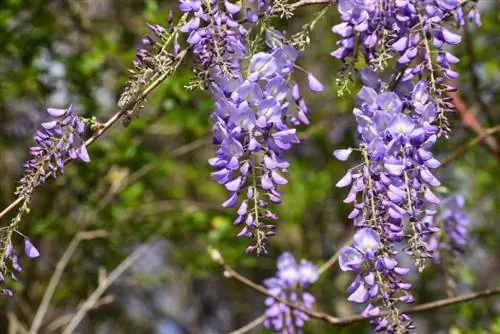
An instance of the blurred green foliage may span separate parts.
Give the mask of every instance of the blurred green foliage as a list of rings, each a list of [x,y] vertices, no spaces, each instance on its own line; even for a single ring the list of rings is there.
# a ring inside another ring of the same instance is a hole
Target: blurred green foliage
[[[170,264],[130,273],[132,285],[128,290],[125,279],[111,293],[117,296],[115,306],[104,306],[90,314],[83,330],[91,334],[108,325],[107,333],[153,332],[153,323],[162,317],[174,318],[194,333],[201,332],[209,319],[215,319],[214,332],[226,332],[250,321],[263,311],[263,298],[246,287],[226,279],[205,251],[209,245],[219,249],[229,264],[257,282],[273,275],[276,257],[285,249],[320,265],[330,257],[350,233],[350,224],[346,218],[349,208],[341,202],[346,192],[333,186],[349,166],[331,159],[332,149],[353,144],[355,127],[350,113],[354,95],[337,97],[335,83],[340,65],[328,55],[337,42],[329,29],[338,20],[333,7],[327,18],[319,23],[311,36],[312,44],[300,57],[300,63],[317,75],[329,89],[310,100],[312,127],[302,128],[303,144],[291,153],[290,183],[284,187],[283,204],[277,210],[280,216],[277,237],[271,240],[270,256],[258,258],[244,254],[248,241],[235,237],[237,230],[232,224],[235,213],[220,207],[226,196],[224,189],[211,180],[207,159],[213,155],[210,139],[212,103],[204,92],[189,92],[184,87],[191,75],[189,66],[183,67],[156,90],[139,116],[126,128],[117,125],[90,150],[92,162],[86,165],[75,162],[67,167],[65,175],[39,189],[31,206],[33,212],[22,222],[22,229],[40,248],[41,258],[26,264],[14,299],[0,303],[3,315],[12,310],[22,323],[29,324],[57,262],[77,231],[103,229],[110,233],[107,238],[82,242],[60,282],[50,310],[45,332],[62,315],[76,308],[97,285],[100,269],[112,270],[137,245],[152,235],[160,235],[167,243],[167,251],[160,253]],[[101,0],[74,1],[52,0],[4,0],[0,6],[0,151],[1,205],[6,206],[13,198],[13,191],[21,173],[33,132],[43,118],[46,107],[62,107],[72,103],[82,114],[104,120],[114,112],[116,99],[124,85],[141,36],[147,31],[146,22],[166,24],[169,8],[175,9],[175,2]],[[459,291],[479,290],[500,285],[500,231],[497,227],[500,207],[499,161],[478,145],[440,172],[447,189],[465,194],[472,224],[472,240],[461,269]],[[491,50],[500,48],[498,4],[491,4],[492,8],[484,12],[482,29],[471,29],[469,38],[460,50],[461,95],[483,124],[498,124],[500,56]],[[447,332],[451,334],[500,333],[499,300],[492,298],[424,314],[417,319],[427,333]],[[348,275],[333,267],[312,289],[318,297],[318,309],[338,315],[347,315],[359,310],[345,300]],[[142,295],[137,291],[160,291],[175,283],[186,289],[187,299],[164,298],[169,312],[160,313],[152,305],[147,320],[128,314],[126,294]],[[417,301],[423,302],[444,297],[439,267],[431,267],[417,286]],[[451,115],[453,135],[449,142],[439,144],[438,156],[445,157],[471,137],[457,116]],[[316,14],[316,8],[300,9],[291,21],[279,24],[292,34]],[[337,330],[320,322],[310,322],[305,332],[332,333]],[[341,329],[341,333],[364,333],[369,330],[365,323]],[[493,117],[487,118],[478,97],[489,106]],[[217,315],[217,308],[227,311],[229,315]],[[7,332],[3,320],[0,332]]]

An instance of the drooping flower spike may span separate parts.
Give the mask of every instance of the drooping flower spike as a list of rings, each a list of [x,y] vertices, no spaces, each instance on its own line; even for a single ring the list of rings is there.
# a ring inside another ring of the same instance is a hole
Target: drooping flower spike
[[[315,297],[306,291],[319,277],[317,269],[312,263],[305,260],[297,261],[291,253],[285,252],[278,257],[277,264],[278,271],[275,276],[264,281],[264,284],[271,294],[303,307],[309,311],[312,311],[312,307],[315,301]],[[271,297],[267,297],[265,300],[266,309],[265,313],[266,319],[264,323],[265,327],[271,329],[277,333],[288,334],[300,333],[304,325],[310,318],[307,314],[297,309],[293,309]]]

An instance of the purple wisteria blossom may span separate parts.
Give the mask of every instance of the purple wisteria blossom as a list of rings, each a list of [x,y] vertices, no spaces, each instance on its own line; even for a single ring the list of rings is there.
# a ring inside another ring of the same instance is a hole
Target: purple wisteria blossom
[[[4,286],[0,290],[0,292],[9,297],[13,295],[12,291],[9,287],[10,282],[6,282],[6,277],[12,281],[18,281],[16,274],[21,272],[22,268],[19,262],[19,258],[15,250],[11,241],[12,234],[8,233],[8,228],[2,228],[0,232],[7,234],[7,237],[3,243],[0,252],[0,286]],[[27,258],[35,258],[40,255],[38,250],[28,238],[24,237],[24,252]]]
[[[379,2],[368,0],[339,0],[338,9],[342,22],[333,27],[332,31],[340,36],[339,48],[332,52],[332,56],[346,62],[352,69],[355,65],[349,60],[357,58],[358,54],[354,54],[355,50],[360,50],[359,54],[372,69],[381,69],[387,66],[387,61],[392,58],[396,58],[396,70],[403,73],[398,80],[407,81],[415,77],[423,78],[429,88],[430,99],[434,101],[437,112],[437,119],[441,130],[448,131],[446,119],[443,113],[454,108],[443,92],[455,89],[444,82],[446,80],[455,80],[459,74],[452,70],[451,66],[460,60],[444,49],[446,45],[455,45],[461,42],[461,36],[451,30],[446,23],[450,21],[461,26],[464,22],[464,13],[461,2],[457,0],[435,1],[385,1]],[[471,14],[476,22],[480,24],[477,12],[472,8]],[[360,43],[358,48],[355,43]]]
[[[398,261],[393,258],[394,253],[381,243],[381,239],[375,229],[369,228],[363,228],[358,230],[353,239],[353,247],[347,245],[341,249],[339,260],[340,268],[344,271],[355,271],[357,274],[354,280],[347,289],[348,295],[348,301],[367,305],[361,314],[365,317],[375,317],[379,315],[382,308],[390,312],[387,316],[383,316],[372,321],[376,331],[387,331],[391,333],[405,332],[414,329],[413,321],[406,315],[399,312],[397,308],[397,302],[411,303],[415,300],[409,291],[411,284],[403,281],[401,277],[407,275],[410,269],[398,266]]]
[[[436,261],[440,261],[443,256],[445,256],[451,260],[451,262],[457,262],[467,243],[469,221],[463,210],[464,208],[464,198],[458,194],[441,199],[439,207],[439,211],[435,218],[437,222],[433,223],[442,227],[441,233],[433,235],[430,242],[433,246],[434,251],[433,256]]]
[[[71,105],[66,109],[59,109],[49,108],[47,111],[51,118],[49,121],[42,123],[41,129],[37,131],[35,138],[37,145],[29,149],[33,158],[25,163],[25,175],[21,180],[16,193],[27,198],[35,188],[44,182],[47,175],[51,175],[55,178],[57,172],[64,173],[64,165],[66,160],[77,159],[88,163],[90,160],[83,137],[85,130],[85,125],[84,120],[74,113]]]
[[[278,32],[269,28],[266,34],[266,42],[269,50],[256,53],[250,57],[248,74],[229,77],[222,76],[223,71],[213,71],[213,80],[208,90],[215,100],[215,109],[212,117],[214,134],[213,139],[214,144],[219,145],[215,157],[208,162],[216,169],[211,175],[218,183],[223,184],[229,193],[223,207],[238,207],[238,216],[233,224],[243,226],[239,235],[256,239],[256,244],[248,247],[247,252],[266,253],[265,246],[268,236],[274,235],[274,225],[265,223],[269,220],[276,220],[277,216],[269,209],[269,203],[281,203],[281,192],[277,189],[288,182],[284,175],[287,171],[289,164],[284,158],[284,153],[300,142],[294,127],[301,123],[309,124],[307,116],[309,111],[301,95],[297,84],[290,80],[294,69],[294,63],[298,55],[297,51],[283,42],[283,36]],[[322,84],[309,73],[311,90],[317,92],[322,90]]]
[[[358,270],[362,263],[370,261],[371,269],[379,272],[380,279],[384,284],[387,294],[402,290],[403,296],[391,298],[382,297],[382,303],[376,307],[382,307],[392,312],[397,301],[412,302],[413,298],[406,291],[411,287],[406,283],[402,283],[399,278],[406,270],[396,269],[396,254],[402,252],[413,257],[419,269],[423,270],[427,258],[432,257],[433,250],[429,240],[439,229],[434,225],[435,207],[439,200],[432,190],[441,184],[431,171],[441,165],[433,156],[430,149],[436,141],[439,129],[434,123],[437,113],[435,103],[432,101],[425,81],[420,81],[414,84],[409,81],[399,83],[393,91],[388,90],[388,85],[377,79],[374,72],[364,69],[363,82],[368,86],[363,86],[356,98],[356,107],[353,112],[356,118],[358,135],[361,143],[358,148],[341,149],[334,152],[334,156],[339,160],[346,161],[353,152],[358,151],[362,155],[363,163],[349,170],[337,183],[337,187],[351,187],[344,202],[353,204],[353,209],[348,217],[359,230],[356,237],[370,244],[380,244],[381,256],[373,260],[373,255],[354,238],[354,248],[346,248],[341,258],[341,269],[346,270]],[[364,302],[374,297],[367,292],[372,286],[358,276],[350,289],[350,300]],[[393,328],[413,326],[406,315],[400,319],[399,315],[393,315],[392,319],[382,318],[375,324],[376,328]],[[373,316],[373,304],[368,309]],[[372,235],[376,232],[377,238]]]
[[[264,281],[264,284],[270,293],[311,311],[315,300],[314,296],[306,291],[319,277],[317,269],[312,263],[302,259],[299,264],[291,253],[285,252],[278,257],[277,264],[278,271],[275,276]],[[277,333],[289,334],[302,333],[302,328],[307,320],[309,320],[309,316],[300,310],[293,309],[271,297],[267,297],[265,301],[266,309],[265,313],[266,319],[264,323],[265,327],[272,329]]]

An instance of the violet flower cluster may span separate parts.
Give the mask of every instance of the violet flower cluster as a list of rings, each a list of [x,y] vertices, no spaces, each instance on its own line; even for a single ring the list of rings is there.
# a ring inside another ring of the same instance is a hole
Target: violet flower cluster
[[[452,70],[451,66],[460,60],[449,52],[444,50],[445,45],[455,45],[461,42],[461,36],[450,30],[448,22],[454,23],[460,26],[464,24],[464,15],[463,4],[458,0],[406,0],[400,1],[340,0],[338,7],[342,22],[334,26],[332,30],[342,38],[338,42],[339,48],[330,54],[347,63],[361,55],[364,59],[367,65],[373,69],[382,69],[387,66],[387,61],[392,58],[396,58],[396,71],[400,76],[398,80],[408,81],[417,76],[424,78],[429,88],[430,98],[435,102],[438,113],[437,117],[441,129],[447,132],[447,123],[443,113],[454,108],[444,93],[455,89],[444,82],[458,78],[458,73]],[[469,18],[480,24],[478,12],[473,7],[469,12]]]
[[[235,207],[239,205],[238,216],[233,224],[244,226],[238,235],[256,239],[256,244],[247,248],[249,252],[255,251],[259,254],[266,251],[265,246],[267,237],[274,234],[274,225],[266,223],[266,220],[276,220],[277,216],[269,209],[269,203],[281,203],[281,192],[277,189],[288,182],[284,175],[287,171],[289,164],[284,158],[284,153],[300,142],[294,127],[302,123],[309,124],[307,117],[309,111],[299,92],[298,85],[290,80],[294,69],[294,63],[298,55],[297,51],[284,43],[280,33],[270,29],[265,36],[269,50],[252,55],[247,74],[234,78],[215,77],[209,90],[216,102],[215,109],[212,116],[214,135],[213,140],[219,147],[214,158],[208,162],[216,169],[211,175],[218,183],[223,184],[229,193],[227,200],[223,203],[223,207]],[[312,75],[308,73],[308,82],[312,91],[319,92],[324,88]]]
[[[259,51],[247,47],[248,30],[234,18],[243,8],[226,0],[222,9],[215,0],[203,2],[187,0],[181,1],[180,10],[192,15],[179,30],[188,34],[187,41],[195,56],[195,72],[215,102],[215,108],[211,117],[213,124],[213,141],[218,147],[215,157],[208,162],[216,169],[211,176],[228,190],[229,196],[222,206],[230,208],[239,206],[235,225],[242,225],[239,235],[257,239],[255,245],[249,246],[247,252],[265,253],[267,237],[275,233],[274,225],[265,223],[268,220],[276,220],[277,216],[269,209],[269,203],[281,203],[279,187],[288,182],[284,176],[289,165],[282,155],[299,141],[294,127],[301,123],[308,124],[307,115],[309,111],[300,94],[298,85],[291,80],[298,51],[285,43],[282,34],[268,26],[264,27],[267,50]],[[269,13],[270,9],[264,1],[258,1],[257,12],[247,9],[246,20],[251,24],[257,22],[258,14]],[[309,73],[308,80],[312,91],[321,91],[324,86]]]
[[[83,137],[85,130],[85,123],[83,119],[74,113],[71,105],[66,109],[61,109],[49,108],[47,111],[52,120],[42,123],[41,129],[37,131],[35,138],[37,145],[30,148],[32,159],[25,163],[25,174],[21,181],[15,193],[25,198],[29,198],[34,189],[45,181],[47,176],[51,175],[55,178],[58,171],[63,175],[65,161],[75,159],[79,159],[85,162],[89,162],[90,160]]]
[[[379,316],[382,308],[387,310],[388,314],[372,321],[376,331],[386,331],[390,333],[405,333],[415,328],[412,321],[408,315],[400,313],[396,305],[398,302],[411,303],[415,301],[409,290],[412,286],[401,278],[408,274],[410,269],[399,265],[397,260],[393,258],[394,252],[389,251],[387,247],[383,244],[379,235],[374,228],[362,228],[353,236],[353,247],[347,245],[341,249],[339,260],[340,268],[344,271],[354,271],[358,274],[348,288],[349,296],[347,300],[362,304],[368,303],[361,314],[368,318]]]
[[[7,275],[11,281],[17,281],[16,273],[22,272],[22,268],[19,263],[19,258],[16,252],[13,247],[12,243],[8,237],[6,241],[2,246],[0,254],[0,286],[5,286],[0,289],[0,292],[9,297],[13,295],[12,289],[8,288],[8,284],[6,280]],[[40,255],[37,249],[27,237],[24,237],[24,251],[25,255],[29,258],[35,258]]]
[[[464,211],[464,198],[460,195],[454,195],[442,199],[439,208],[439,214],[436,215],[437,225],[442,227],[441,233],[433,235],[430,242],[433,246],[434,250],[433,257],[436,261],[440,261],[443,256],[445,256],[451,260],[451,262],[457,262],[467,243],[468,235],[468,229],[469,221]]]
[[[316,267],[310,262],[302,259],[299,264],[291,253],[285,252],[278,257],[277,264],[278,270],[274,278],[265,279],[264,284],[269,292],[278,297],[284,299],[309,311],[312,311],[312,307],[315,301],[315,297],[306,291],[312,283],[318,280],[319,274]],[[264,323],[265,327],[273,330],[277,333],[289,334],[302,333],[302,329],[309,316],[301,310],[291,308],[285,304],[271,297],[267,297],[265,301],[266,309],[265,313],[266,319]]]
[[[360,72],[364,86],[357,95],[354,113],[357,123],[357,130],[361,144],[358,148],[336,150],[333,156],[344,162],[354,150],[359,151],[364,159],[360,165],[350,169],[338,183],[337,187],[352,186],[344,202],[352,203],[354,207],[349,216],[360,231],[358,238],[376,240],[377,249],[382,255],[386,266],[377,267],[374,261],[372,267],[379,272],[378,290],[369,294],[363,294],[363,298],[356,298],[356,302],[366,302],[367,298],[380,298],[382,307],[393,313],[392,317],[379,319],[376,328],[405,328],[413,325],[407,316],[401,318],[397,313],[396,301],[412,302],[413,298],[408,294],[409,284],[399,282],[406,270],[390,271],[397,266],[395,256],[399,253],[405,253],[413,257],[419,270],[423,270],[426,259],[432,256],[432,249],[428,242],[430,236],[440,230],[432,223],[435,212],[432,207],[440,201],[432,190],[441,184],[431,170],[440,166],[439,161],[429,151],[436,141],[439,128],[433,124],[437,115],[436,105],[430,99],[426,81],[420,81],[414,84],[410,81],[401,82],[393,92],[371,70],[365,69]],[[357,288],[361,281],[358,276],[349,290]],[[364,313],[373,315],[370,311],[370,303]],[[362,255],[364,251],[359,245],[358,250]],[[384,274],[383,269],[392,272]],[[365,290],[369,291],[369,286],[365,286]],[[382,284],[385,288],[379,289]]]

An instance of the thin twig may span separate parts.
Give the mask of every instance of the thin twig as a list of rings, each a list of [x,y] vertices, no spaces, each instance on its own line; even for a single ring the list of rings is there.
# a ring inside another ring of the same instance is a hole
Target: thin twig
[[[401,313],[410,314],[414,314],[445,307],[466,302],[474,300],[488,297],[500,294],[500,287],[495,289],[490,289],[479,292],[471,293],[463,295],[439,300],[415,306],[401,311]],[[347,325],[358,322],[373,319],[388,314],[385,312],[381,312],[381,315],[373,317],[367,318],[362,317],[364,316],[358,315],[350,316],[339,319],[338,325]]]
[[[107,232],[103,230],[78,232],[71,241],[57,264],[54,272],[50,279],[49,283],[36,313],[29,332],[31,334],[37,333],[41,326],[43,320],[61,277],[68,263],[82,240],[88,240],[103,237],[107,235]]]
[[[167,72],[161,74],[157,79],[146,88],[142,92],[137,98],[130,101],[127,104],[121,108],[103,124],[100,127],[92,136],[85,141],[85,145],[88,146],[92,144],[104,134],[115,123],[136,104],[140,102],[145,100],[148,95],[157,87],[168,77],[173,73]],[[22,202],[24,198],[20,195],[18,198],[8,205],[5,209],[0,212],[0,220],[6,214]],[[184,51],[179,53],[179,57],[177,60],[177,64],[180,64],[183,60],[187,52]],[[65,160],[64,163],[65,165],[73,160]]]
[[[484,131],[481,135],[479,135],[472,139],[464,145],[461,145],[458,149],[453,152],[445,159],[441,162],[441,166],[442,166],[446,165],[455,160],[465,153],[468,150],[476,145],[482,141],[487,137],[498,132],[500,132],[500,125],[497,125],[493,127],[485,130]]]
[[[330,259],[321,266],[319,267],[318,272],[320,276],[325,272],[338,261],[342,248],[351,244],[353,235],[352,237],[352,234],[342,245],[330,258]]]
[[[265,295],[269,296],[290,307],[305,313],[313,318],[325,321],[331,324],[345,326],[357,322],[364,321],[386,315],[386,312],[382,312],[377,316],[366,318],[360,315],[355,315],[339,318],[323,312],[310,311],[301,306],[290,302],[271,293],[264,287],[254,282],[240,274],[224,263],[222,256],[217,250],[212,249],[210,252],[213,260],[223,268],[225,277],[233,279]],[[500,288],[490,289],[479,292],[467,294],[460,296],[448,298],[415,306],[401,311],[403,313],[413,314],[427,311],[482,298],[500,294]]]
[[[252,329],[258,326],[266,320],[266,315],[264,314],[250,322],[244,326],[229,333],[230,334],[242,334],[246,333]]]
[[[154,245],[154,241],[151,241],[139,247],[133,252],[113,270],[105,280],[101,282],[91,295],[87,299],[73,317],[62,333],[63,334],[70,334],[75,330],[87,313],[98,301],[101,296],[109,287],[112,284],[141,256]]]

